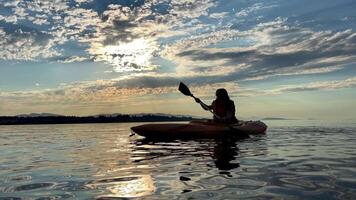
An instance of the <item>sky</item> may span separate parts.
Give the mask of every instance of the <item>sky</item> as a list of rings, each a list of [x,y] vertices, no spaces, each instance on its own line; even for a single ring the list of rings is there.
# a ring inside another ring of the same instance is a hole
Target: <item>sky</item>
[[[345,119],[356,120],[356,22],[356,0],[270,0],[266,1],[248,0],[65,0],[0,0],[0,115],[13,115],[36,112],[45,112],[69,115],[88,115],[104,113],[161,113],[209,116],[194,100],[179,93],[177,88],[180,81],[186,83],[194,94],[208,104],[214,100],[216,88],[226,88],[237,109],[237,118],[283,117],[297,119]]]

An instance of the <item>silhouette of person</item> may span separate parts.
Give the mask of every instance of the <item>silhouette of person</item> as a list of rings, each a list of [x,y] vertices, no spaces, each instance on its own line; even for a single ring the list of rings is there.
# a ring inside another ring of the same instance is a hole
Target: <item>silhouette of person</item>
[[[199,98],[195,98],[196,102],[200,104],[204,110],[212,110],[214,113],[214,122],[231,124],[233,123],[237,123],[238,121],[236,117],[235,116],[235,107],[234,103],[229,97],[228,93],[225,88],[221,88],[216,90],[216,98],[212,103],[211,105],[207,105],[202,102]]]

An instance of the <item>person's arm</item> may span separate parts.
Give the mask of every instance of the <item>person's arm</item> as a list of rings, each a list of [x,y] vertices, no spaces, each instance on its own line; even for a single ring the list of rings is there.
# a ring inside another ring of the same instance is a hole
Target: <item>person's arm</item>
[[[206,110],[212,110],[212,106],[209,106],[202,102],[199,98],[195,98],[195,101],[200,104],[203,109]]]

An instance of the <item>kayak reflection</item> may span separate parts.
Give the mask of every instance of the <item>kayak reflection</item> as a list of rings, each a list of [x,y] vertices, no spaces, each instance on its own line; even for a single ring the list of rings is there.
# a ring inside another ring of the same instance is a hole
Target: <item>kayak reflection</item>
[[[230,170],[240,167],[239,162],[237,159],[239,155],[239,151],[238,142],[241,142],[245,139],[235,139],[231,138],[225,139],[204,139],[191,141],[189,140],[174,140],[176,141],[168,140],[169,141],[162,140],[141,138],[143,139],[137,139],[133,141],[134,146],[133,151],[140,152],[139,156],[134,156],[135,162],[147,162],[147,165],[154,160],[163,160],[171,158],[183,159],[187,161],[185,165],[192,165],[203,164],[200,162],[204,161],[209,170],[214,167],[220,170]],[[199,163],[194,163],[188,162],[196,160]]]
[[[216,143],[213,150],[213,157],[215,161],[215,166],[220,170],[230,170],[236,168],[237,168],[241,165],[236,161],[236,159],[239,154],[239,149],[237,145],[237,140],[225,139],[226,140],[221,140],[215,141]]]

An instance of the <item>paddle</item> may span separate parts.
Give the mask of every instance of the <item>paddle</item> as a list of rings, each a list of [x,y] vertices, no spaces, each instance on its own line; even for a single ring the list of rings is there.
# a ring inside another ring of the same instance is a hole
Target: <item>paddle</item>
[[[187,96],[189,96],[195,99],[196,100],[198,99],[193,95],[189,89],[184,83],[180,82],[178,90],[182,93]],[[213,112],[213,111],[209,109],[209,110],[216,118],[220,119],[220,117]],[[202,104],[206,106],[207,107],[204,103],[200,101],[200,104]]]
[[[195,100],[195,98],[189,89],[184,83],[180,82],[178,90],[182,93],[187,96],[190,96],[194,98]]]

